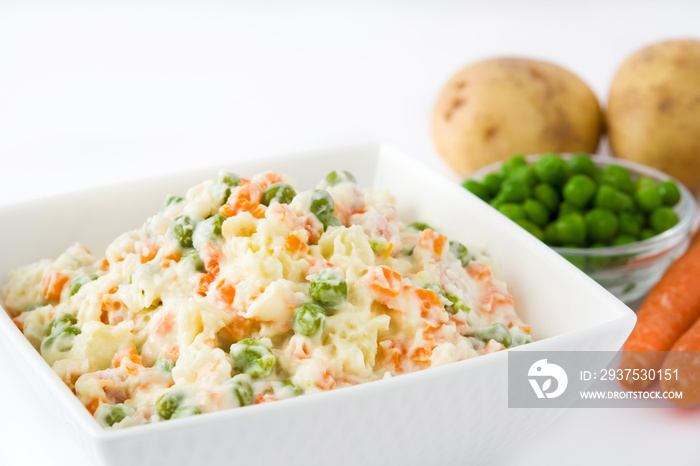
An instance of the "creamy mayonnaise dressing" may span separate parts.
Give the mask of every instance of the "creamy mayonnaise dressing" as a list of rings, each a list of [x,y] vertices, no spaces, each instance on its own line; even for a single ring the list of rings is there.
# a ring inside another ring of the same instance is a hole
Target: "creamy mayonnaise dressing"
[[[361,189],[349,172],[332,172],[316,189],[295,193],[292,179],[270,172],[243,179],[227,171],[190,189],[184,198],[172,197],[138,230],[125,233],[111,243],[101,258],[76,243],[54,260],[45,260],[14,270],[3,290],[3,304],[21,331],[103,426],[122,427],[278,400],[385,378],[465,359],[532,341],[527,327],[515,313],[513,300],[504,283],[494,276],[489,259],[423,224],[405,224],[398,216],[394,200],[389,193]]]

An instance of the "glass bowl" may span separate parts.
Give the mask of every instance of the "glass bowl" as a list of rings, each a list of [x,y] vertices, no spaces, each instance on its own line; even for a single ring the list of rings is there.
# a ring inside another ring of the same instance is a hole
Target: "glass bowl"
[[[552,247],[552,248],[625,303],[631,305],[641,300],[660,278],[669,265],[687,249],[692,234],[696,226],[696,204],[695,199],[688,189],[677,180],[662,172],[644,165],[604,155],[590,155],[591,160],[599,167],[610,165],[618,165],[626,168],[634,179],[646,175],[657,181],[672,180],[678,185],[681,193],[681,200],[673,207],[680,220],[675,226],[651,238],[633,243],[617,246],[590,248]],[[497,162],[486,166],[472,173],[468,178],[480,181],[488,174],[500,171],[502,162]],[[533,155],[525,158],[531,165],[541,155]],[[573,154],[561,154],[562,158],[569,158]]]

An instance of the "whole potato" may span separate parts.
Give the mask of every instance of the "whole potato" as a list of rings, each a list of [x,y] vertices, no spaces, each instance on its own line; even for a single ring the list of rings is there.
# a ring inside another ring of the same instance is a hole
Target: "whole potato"
[[[610,90],[608,108],[608,128],[611,150],[618,157],[649,165],[676,177],[694,191],[700,190],[700,40],[673,40],[652,45],[642,49],[633,54],[621,65],[614,78]]]
[[[457,72],[446,84],[437,98],[432,119],[432,130],[434,142],[439,153],[456,172],[464,176],[487,164],[505,159],[517,153],[532,154],[552,151],[561,152],[594,152],[598,146],[602,125],[600,107],[596,96],[586,84],[573,74],[559,66],[536,60],[517,58],[496,58],[474,63]]]

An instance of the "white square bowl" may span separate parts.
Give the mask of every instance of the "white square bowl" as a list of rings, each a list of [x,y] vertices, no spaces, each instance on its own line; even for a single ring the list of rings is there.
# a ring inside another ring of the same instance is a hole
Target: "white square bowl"
[[[278,402],[112,431],[102,429],[13,324],[5,312],[0,312],[0,341],[5,344],[0,357],[15,360],[18,373],[2,374],[3,383],[28,383],[49,408],[66,420],[79,444],[93,463],[109,465],[296,464],[397,464],[481,464],[497,458],[499,453],[534,434],[562,412],[555,409],[511,409],[507,402],[507,351],[488,355],[390,379]],[[55,257],[77,240],[99,255],[113,238],[129,229],[139,228],[148,216],[157,211],[166,194],[184,193],[188,187],[213,176],[223,167],[246,177],[269,169],[292,176],[301,190],[311,188],[332,169],[347,169],[356,175],[359,185],[392,191],[404,220],[420,219],[469,246],[482,245],[499,265],[498,271],[514,297],[518,314],[531,326],[535,342],[521,349],[545,351],[581,350],[618,351],[634,325],[635,314],[582,272],[478,198],[397,149],[386,145],[370,145],[258,160],[141,180],[0,208],[0,283],[5,283],[10,269],[47,257]]]

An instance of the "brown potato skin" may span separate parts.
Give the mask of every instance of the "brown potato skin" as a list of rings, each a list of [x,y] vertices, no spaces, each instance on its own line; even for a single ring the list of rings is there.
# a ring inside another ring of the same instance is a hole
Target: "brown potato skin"
[[[696,193],[700,190],[700,40],[674,40],[654,44],[637,51],[624,61],[618,70],[611,85],[607,108],[608,132],[611,149],[615,156],[648,165],[674,176]]]
[[[546,62],[521,58],[495,58],[470,64],[451,77],[439,94],[433,111],[432,124],[433,141],[440,155],[460,176],[466,176],[482,166],[506,159],[515,154],[534,154],[552,151],[594,153],[598,145],[602,127],[602,118],[598,100],[590,88],[576,76],[563,68]]]

